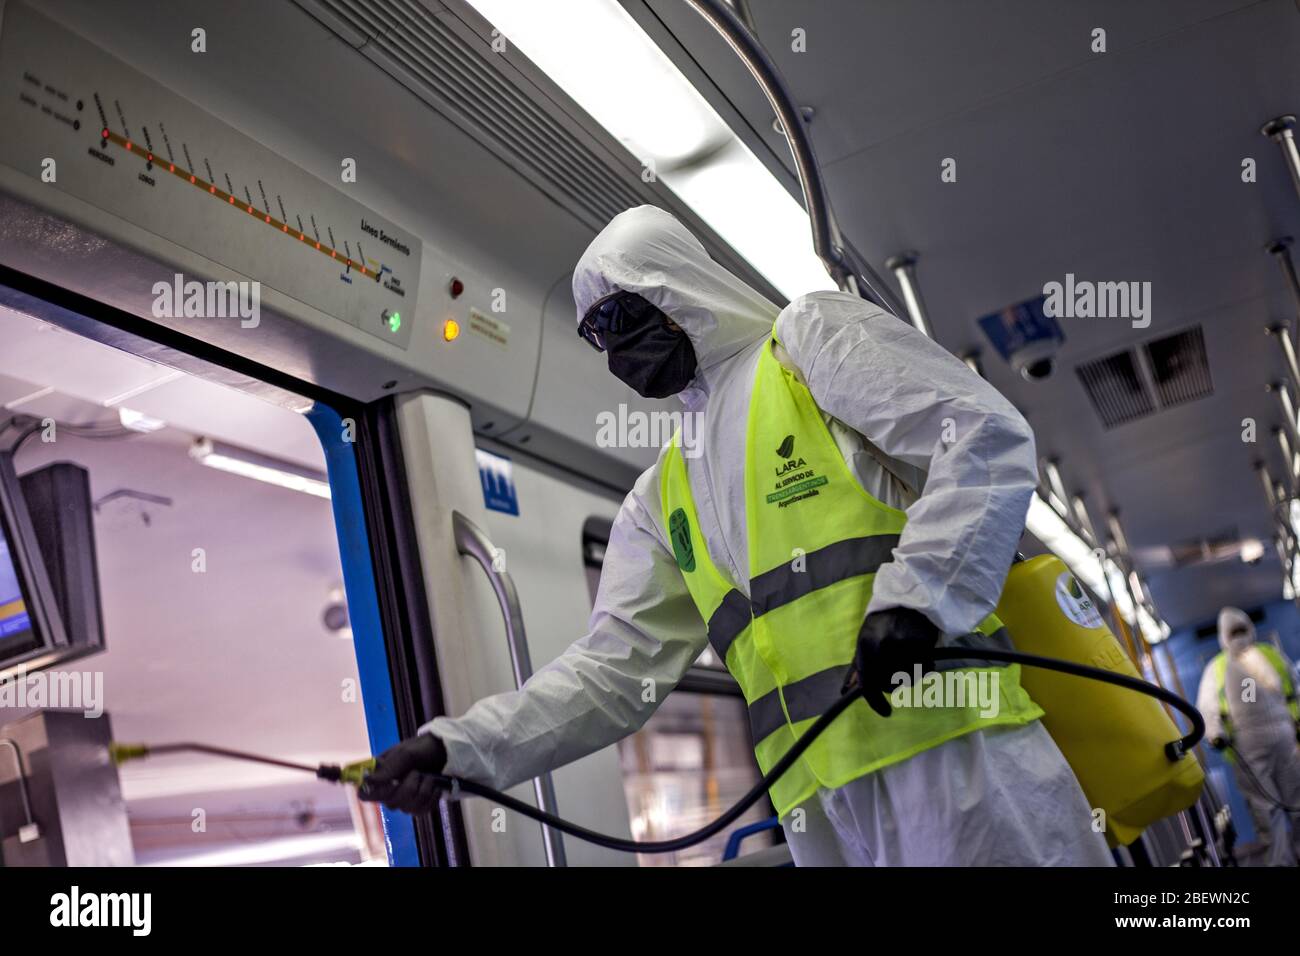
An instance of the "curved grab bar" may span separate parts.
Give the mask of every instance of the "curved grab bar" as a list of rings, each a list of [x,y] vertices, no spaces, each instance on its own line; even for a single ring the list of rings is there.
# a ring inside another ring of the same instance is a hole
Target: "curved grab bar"
[[[497,551],[484,531],[461,513],[452,511],[454,540],[459,553],[475,560],[486,573],[502,610],[516,688],[522,687],[533,673],[519,598],[512,579],[505,570],[498,571],[493,566]],[[551,827],[543,825],[542,832],[548,866],[558,867],[567,865],[562,835]],[[557,803],[552,777],[549,772],[533,779],[538,808],[552,814],[557,814]]]
[[[841,236],[831,209],[823,176],[801,112],[797,107],[775,63],[749,27],[726,0],[685,0],[688,4],[714,28],[742,61],[762,90],[781,125],[792,153],[811,226],[814,251],[841,290],[853,292],[898,316],[906,315],[891,289],[858,251]]]

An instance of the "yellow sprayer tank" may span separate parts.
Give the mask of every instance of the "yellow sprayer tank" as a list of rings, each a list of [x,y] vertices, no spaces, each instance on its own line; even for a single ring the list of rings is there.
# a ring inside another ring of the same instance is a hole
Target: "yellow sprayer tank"
[[[1205,781],[1201,766],[1191,752],[1176,762],[1169,761],[1163,747],[1182,736],[1158,699],[1124,688],[1026,665],[1021,672],[1022,685],[1045,712],[1043,722],[1076,775],[1092,807],[1105,811],[1106,834],[1111,846],[1131,844],[1149,824],[1193,805]],[[1016,563],[1010,571],[996,614],[1007,627],[1017,651],[1058,658],[1137,677],[1141,677],[1092,602],[1063,562],[1051,554]]]

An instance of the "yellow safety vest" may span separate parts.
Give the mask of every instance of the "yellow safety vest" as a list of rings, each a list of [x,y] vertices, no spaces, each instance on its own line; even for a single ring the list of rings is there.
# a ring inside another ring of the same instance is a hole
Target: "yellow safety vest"
[[[1274,646],[1259,641],[1256,645],[1280,677],[1280,685],[1290,713],[1293,719],[1300,722],[1300,708],[1291,675],[1284,659]],[[1226,679],[1227,651],[1221,651],[1212,662],[1213,673],[1219,689],[1219,708],[1225,736],[1231,738],[1232,730],[1225,684]]]
[[[850,471],[807,387],[775,358],[776,331],[758,360],[748,417],[745,471],[745,492],[750,574],[746,596],[715,564],[703,539],[678,435],[664,452],[661,473],[662,511],[679,568],[707,627],[710,644],[739,684],[746,701],[758,765],[765,774],[797,739],[836,699],[854,655],[877,569],[891,558],[907,519],[904,512],[883,504],[864,489]],[[895,707],[891,718],[881,718],[860,699],[849,707],[769,791],[781,817],[821,787],[833,788],[962,735],[990,726],[1027,724],[1044,713],[1020,686],[1019,666],[969,666],[975,661],[952,661],[939,666],[960,678],[996,675],[997,699],[990,716],[979,705]],[[1001,622],[990,614],[972,634],[941,640],[941,646],[1012,648]]]

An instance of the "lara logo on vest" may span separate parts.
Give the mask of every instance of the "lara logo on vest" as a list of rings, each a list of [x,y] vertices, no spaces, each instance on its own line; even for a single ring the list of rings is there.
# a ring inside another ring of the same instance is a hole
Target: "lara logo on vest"
[[[775,483],[773,492],[766,495],[766,503],[776,503],[781,508],[818,495],[817,488],[828,483],[828,477],[818,476],[802,457],[794,457],[795,435],[788,434],[777,449],[776,454],[784,461],[774,468]]]

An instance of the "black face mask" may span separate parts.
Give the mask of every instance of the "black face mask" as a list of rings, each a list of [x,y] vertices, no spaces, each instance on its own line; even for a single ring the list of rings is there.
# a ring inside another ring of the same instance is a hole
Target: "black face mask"
[[[686,332],[667,326],[668,317],[641,296],[630,292],[620,292],[602,301],[588,315],[597,330],[607,355],[609,371],[645,398],[665,398],[676,394],[688,386],[697,372],[697,361],[693,347]]]

